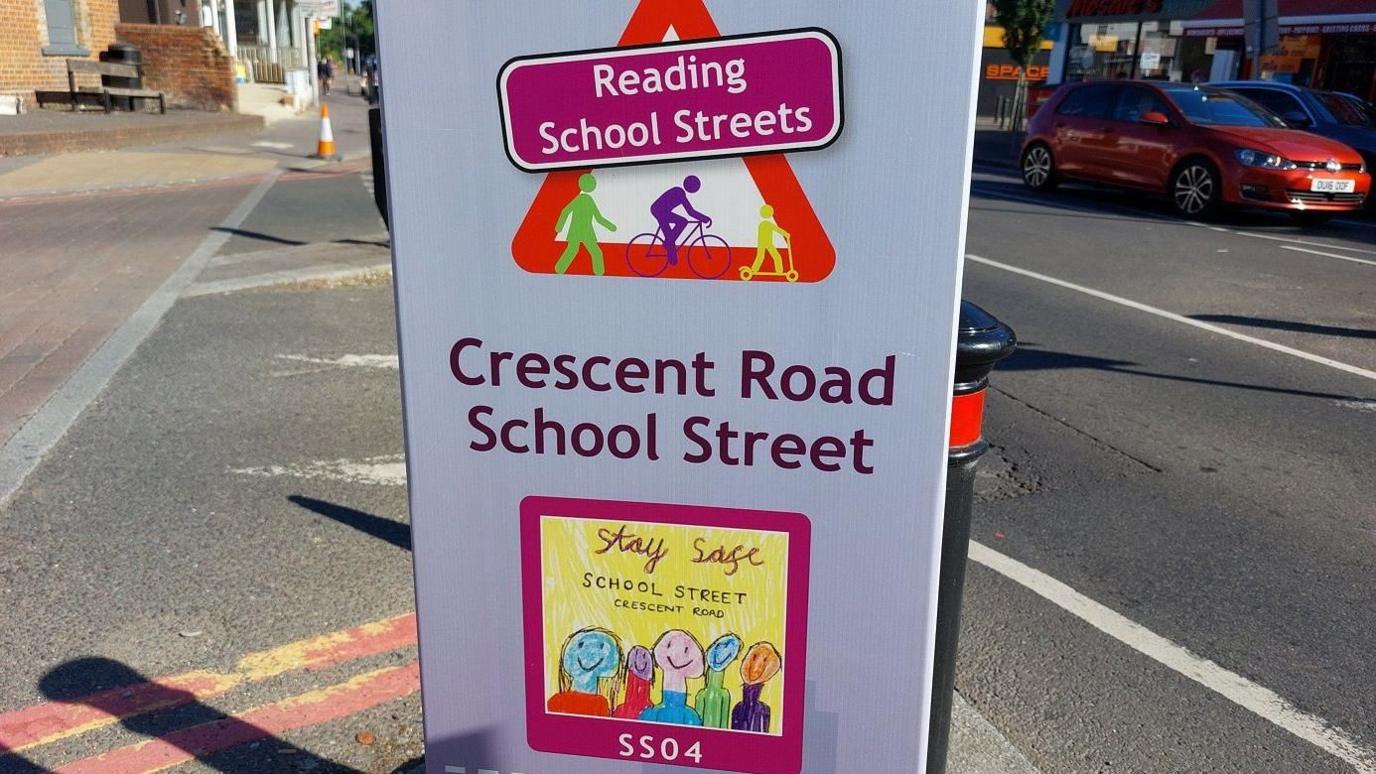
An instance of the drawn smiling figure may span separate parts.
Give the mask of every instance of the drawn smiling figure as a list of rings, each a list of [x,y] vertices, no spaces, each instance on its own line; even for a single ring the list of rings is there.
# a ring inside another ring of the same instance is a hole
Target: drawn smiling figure
[[[606,717],[611,715],[610,701],[599,692],[599,680],[615,676],[618,672],[621,660],[621,648],[614,635],[607,630],[591,627],[577,631],[566,641],[561,654],[561,690],[549,699],[547,706],[549,712]]]
[[[764,685],[782,669],[781,657],[777,649],[769,642],[760,642],[750,647],[742,663],[741,676],[743,681],[742,698],[733,709],[730,728],[734,730],[768,733],[771,719],[771,708],[759,699]]]
[[[661,703],[645,710],[640,716],[640,720],[694,726],[702,726],[702,719],[698,712],[687,705],[687,680],[702,677],[705,668],[703,648],[692,635],[682,630],[670,630],[660,637],[653,650],[654,660],[663,673]]]
[[[742,647],[742,640],[737,635],[728,633],[720,637],[709,646],[706,653],[706,685],[695,695],[694,706],[701,717],[705,727],[727,729],[730,723],[731,695],[723,686],[726,669],[738,656]]]
[[[645,646],[636,645],[627,652],[624,681],[626,686],[624,701],[613,710],[613,717],[627,719],[639,719],[642,713],[651,706],[650,691],[653,684],[654,666],[653,655]]]

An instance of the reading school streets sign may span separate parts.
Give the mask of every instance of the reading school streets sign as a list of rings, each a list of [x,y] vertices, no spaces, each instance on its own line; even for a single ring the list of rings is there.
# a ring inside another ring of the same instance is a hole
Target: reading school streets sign
[[[403,10],[379,7],[379,37],[388,69],[385,122],[420,632],[428,773],[575,774],[685,770],[779,773],[923,770],[930,693],[942,495],[982,4],[913,0],[873,2],[862,12],[822,0],[580,2],[408,0]]]

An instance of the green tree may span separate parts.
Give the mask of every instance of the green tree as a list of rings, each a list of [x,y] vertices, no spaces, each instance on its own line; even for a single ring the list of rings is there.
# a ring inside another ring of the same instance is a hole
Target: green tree
[[[998,22],[1004,31],[1004,46],[1019,69],[1019,73],[1012,110],[1013,119],[1011,129],[1020,130],[1026,113],[1027,97],[1027,71],[1040,47],[1054,12],[1055,0],[992,0],[992,5]]]
[[[341,3],[341,16],[335,19],[330,29],[320,31],[317,41],[321,57],[331,56],[343,67],[345,50],[351,47],[355,49],[357,57],[355,64],[360,64],[366,56],[374,53],[376,49],[371,0],[364,0],[356,5],[347,1]]]

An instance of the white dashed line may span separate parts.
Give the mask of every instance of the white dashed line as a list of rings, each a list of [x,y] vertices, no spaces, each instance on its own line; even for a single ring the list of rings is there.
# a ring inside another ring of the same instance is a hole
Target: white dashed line
[[[969,553],[971,560],[1019,584],[1136,651],[1194,681],[1279,727],[1353,766],[1357,774],[1376,774],[1376,752],[1363,746],[1352,736],[1321,718],[1301,710],[1276,693],[1153,632],[1044,573],[972,540]]]
[[[1318,355],[1264,339],[1237,332],[1221,326],[1197,320],[1159,308],[1019,267],[992,260],[967,253],[967,258],[974,262],[1024,276],[1160,317],[1169,320],[1274,351],[1376,381],[1376,371]]]
[[[404,486],[406,482],[406,470],[404,455],[382,455],[358,460],[319,461],[290,465],[276,465],[235,469],[230,469],[234,474],[264,477],[289,477],[341,481],[360,484],[390,486]]]
[[[280,359],[319,365],[324,365],[348,368],[368,368],[398,370],[399,366],[399,359],[397,355],[371,354],[348,354],[335,358],[320,358],[303,355],[285,354],[276,356]]]
[[[1293,245],[1282,245],[1282,249],[1300,252],[1368,265],[1376,266],[1376,261],[1364,259],[1306,248]]]

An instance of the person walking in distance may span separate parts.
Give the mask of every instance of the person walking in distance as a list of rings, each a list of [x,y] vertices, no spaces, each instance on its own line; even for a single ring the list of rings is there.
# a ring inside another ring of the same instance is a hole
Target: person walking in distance
[[[688,175],[681,186],[670,187],[651,204],[650,211],[658,223],[663,237],[663,242],[667,252],[669,265],[676,265],[677,261],[678,238],[691,221],[677,211],[681,208],[690,217],[710,228],[712,222],[711,218],[693,208],[688,198],[688,194],[698,193],[702,183],[696,175]]]
[[[567,246],[555,266],[556,274],[564,274],[576,256],[580,247],[586,249],[590,257],[594,275],[602,276],[605,270],[602,250],[597,242],[594,223],[599,224],[608,231],[615,232],[618,227],[602,215],[591,195],[597,184],[596,178],[589,172],[579,176],[578,184],[580,191],[562,210],[555,226],[556,240],[568,224]]]

